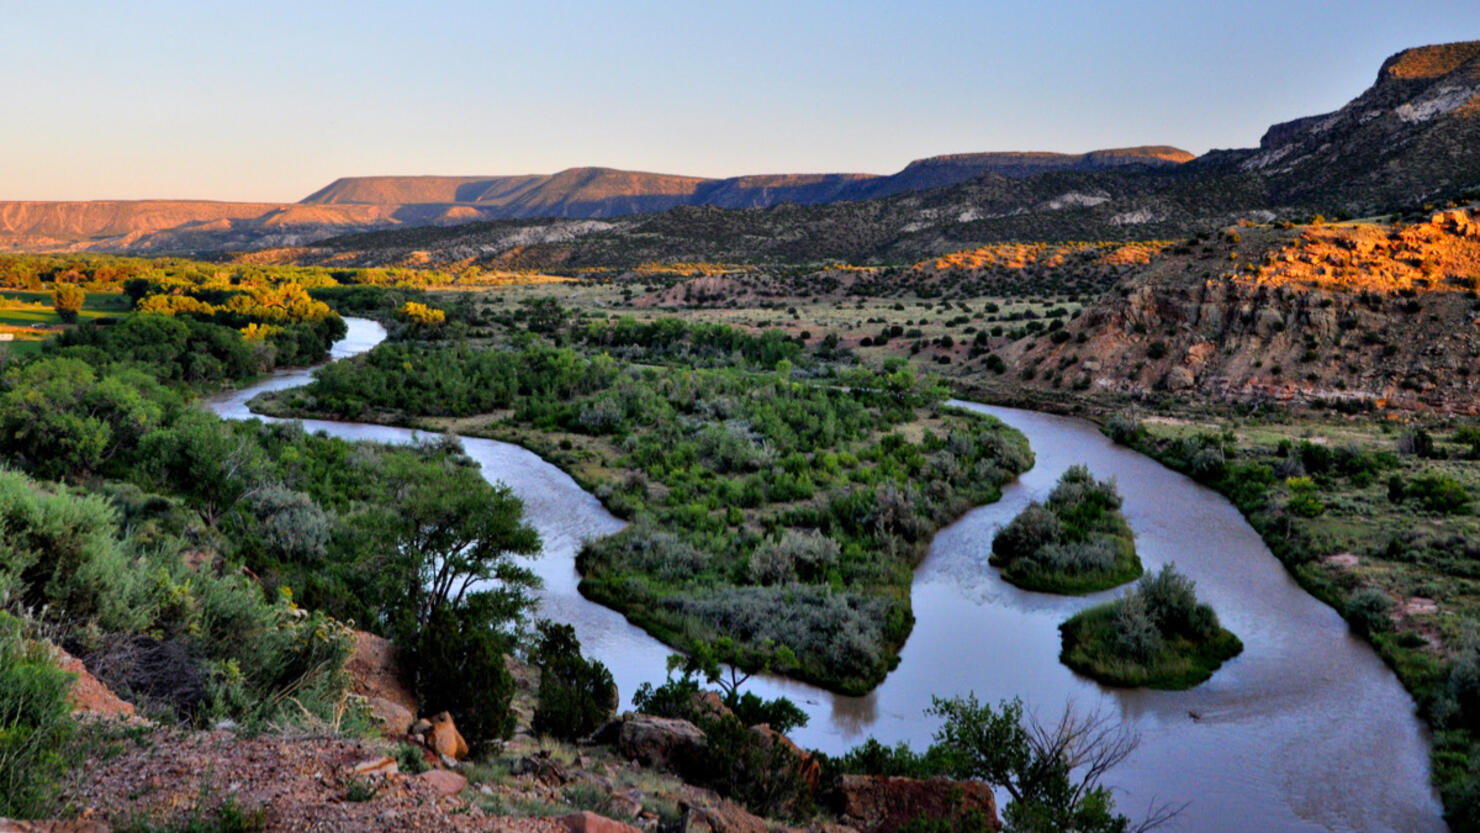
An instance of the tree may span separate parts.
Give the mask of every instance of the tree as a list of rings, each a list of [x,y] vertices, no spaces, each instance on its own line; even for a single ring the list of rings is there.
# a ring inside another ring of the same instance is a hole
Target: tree
[[[498,602],[497,609],[518,618],[534,604],[527,593],[540,585],[536,574],[515,562],[514,555],[536,555],[542,547],[538,533],[523,520],[524,503],[504,484],[489,485],[476,468],[460,454],[442,453],[429,465],[420,465],[415,455],[398,455],[388,460],[391,489],[399,498],[398,510],[387,531],[398,562],[394,574],[404,594],[396,625],[404,630],[421,631],[437,611],[462,608],[476,594]]]
[[[741,658],[739,646],[726,635],[711,642],[695,642],[687,655],[671,655],[668,662],[669,670],[681,670],[687,675],[700,674],[710,683],[719,686],[726,701],[738,701],[741,687],[755,672],[745,672],[740,667]],[[767,650],[760,666],[751,666],[761,673],[769,673],[773,667],[779,670],[796,666],[797,660],[795,655],[787,645],[775,646],[769,643],[763,646]]]
[[[129,449],[160,420],[161,408],[145,382],[132,372],[99,377],[92,367],[78,359],[44,359],[14,369],[4,380],[8,389],[0,398],[0,451],[17,458],[22,465],[38,475],[51,479],[88,476],[106,464],[121,450]]]
[[[382,626],[402,645],[416,645],[412,670],[423,712],[449,711],[474,750],[512,731],[509,704],[514,689],[503,658],[515,645],[515,636],[534,602],[529,592],[540,584],[537,575],[515,562],[515,555],[535,555],[542,548],[538,533],[525,522],[523,502],[504,484],[490,485],[454,444],[443,443],[440,447],[399,451],[385,456],[385,505],[397,508],[364,515],[381,550],[373,585]]]
[[[538,705],[534,714],[532,727],[535,733],[571,742],[587,736],[601,726],[616,708],[617,694],[612,675],[602,663],[582,657],[579,641],[572,626],[543,621],[538,623],[539,639],[530,659],[541,672]]]
[[[927,713],[945,718],[935,736],[936,748],[955,778],[977,778],[1005,791],[1013,798],[1003,814],[1008,830],[1014,833],[1141,833],[1166,824],[1184,809],[1163,804],[1149,807],[1146,819],[1136,825],[1116,811],[1110,789],[1101,783],[1106,773],[1128,758],[1139,744],[1139,737],[1098,712],[1081,717],[1068,705],[1056,723],[1041,724],[1036,717],[1024,715],[1021,700],[1002,701],[997,708],[979,703],[973,693],[964,698],[935,698]]]
[[[511,645],[486,624],[490,617],[476,598],[462,608],[437,608],[415,642],[416,649],[414,659],[414,681],[422,711],[431,715],[447,710],[474,754],[479,752],[495,741],[512,733],[514,722],[510,707],[516,686],[503,658]]]
[[[224,514],[230,510],[259,483],[265,464],[260,447],[248,436],[237,432],[230,424],[204,411],[189,409],[182,413],[171,426],[155,431],[144,437],[140,445],[141,466],[158,483],[181,493],[211,527],[216,527]]]
[[[76,322],[85,301],[86,295],[82,289],[72,284],[57,284],[53,291],[53,304],[55,311],[64,323],[72,324]]]
[[[398,309],[398,314],[411,323],[429,327],[445,323],[446,317],[444,310],[434,308],[422,303],[414,301],[407,301]]]

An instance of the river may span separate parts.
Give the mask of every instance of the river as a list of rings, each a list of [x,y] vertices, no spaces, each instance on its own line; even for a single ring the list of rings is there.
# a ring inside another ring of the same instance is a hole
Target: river
[[[938,533],[916,575],[911,595],[917,621],[894,673],[864,697],[844,697],[783,678],[756,679],[749,688],[765,696],[788,695],[810,715],[809,725],[791,735],[799,744],[836,754],[869,736],[926,746],[937,722],[923,713],[932,698],[974,692],[986,702],[1017,696],[1048,720],[1066,705],[1116,715],[1142,736],[1133,757],[1109,774],[1119,807],[1135,819],[1151,801],[1191,802],[1173,828],[1191,831],[1444,831],[1437,796],[1429,785],[1428,736],[1407,693],[1370,647],[1350,634],[1340,615],[1299,588],[1234,507],[1219,495],[1135,452],[1114,445],[1087,421],[957,401],[961,407],[994,415],[1026,434],[1038,458],[1034,468],[1005,488],[1002,501],[972,510]],[[1197,582],[1199,592],[1246,647],[1202,686],[1183,692],[1111,689],[1079,676],[1058,662],[1058,624],[1077,610],[1120,592],[1070,599],[1022,591],[1004,582],[987,562],[992,534],[1032,499],[1044,499],[1064,469],[1085,462],[1097,477],[1116,477],[1141,558],[1149,572],[1171,561]],[[463,446],[490,480],[505,482],[525,501],[528,517],[544,539],[544,553],[534,566],[543,580],[540,615],[574,625],[584,649],[609,667],[625,700],[641,682],[662,680],[669,649],[609,609],[581,598],[573,558],[582,540],[618,531],[624,525],[566,474],[520,446],[478,438],[463,438]],[[312,371],[296,369],[206,401],[210,410],[227,419],[255,418],[245,403],[261,392],[305,384]],[[304,428],[352,440],[409,443],[414,431],[377,425],[307,420]],[[335,360],[369,350],[386,335],[375,322],[348,318],[349,335],[332,349]]]

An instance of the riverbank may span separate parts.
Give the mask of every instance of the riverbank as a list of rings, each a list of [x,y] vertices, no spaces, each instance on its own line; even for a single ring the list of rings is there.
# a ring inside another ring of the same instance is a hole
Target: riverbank
[[[1480,494],[1480,466],[1461,424],[1433,421],[1398,427],[1355,416],[1319,421],[1309,417],[1244,423],[1144,421],[1136,431],[1124,420],[1114,427],[1129,444],[1169,466],[1195,475],[1233,501],[1305,590],[1348,618],[1353,632],[1372,644],[1413,696],[1423,717],[1434,729],[1434,777],[1457,821],[1464,817],[1477,780],[1467,763],[1480,745],[1458,697],[1454,668],[1474,660],[1469,624],[1480,619],[1480,594],[1473,589],[1472,542],[1480,539],[1480,520],[1474,516],[1471,501]]]
[[[1340,617],[1299,589],[1229,502],[1140,454],[1113,445],[1090,423],[1033,412],[956,403],[993,414],[1024,433],[1039,453],[1035,468],[1004,488],[1001,502],[969,511],[934,537],[910,589],[917,622],[896,671],[866,697],[839,696],[783,678],[759,676],[747,687],[764,697],[789,696],[812,718],[792,739],[804,746],[838,754],[867,737],[927,747],[937,724],[923,713],[933,697],[976,694],[986,702],[1018,696],[1049,713],[1071,699],[1081,709],[1113,713],[1143,735],[1141,749],[1116,772],[1117,798],[1126,807],[1142,806],[1153,797],[1194,801],[1182,817],[1189,829],[1239,832],[1251,828],[1304,831],[1442,831],[1437,800],[1428,786],[1428,738],[1412,715],[1412,702],[1372,650],[1351,636]],[[1066,467],[1085,462],[1101,477],[1115,476],[1125,492],[1124,511],[1148,569],[1175,560],[1246,643],[1246,650],[1205,686],[1186,692],[1108,690],[1059,663],[1058,623],[1102,598],[1051,598],[1013,588],[985,564],[992,535],[1031,499],[1044,499]],[[490,479],[505,481],[521,497],[546,544],[545,556],[534,565],[546,584],[540,595],[542,615],[574,624],[585,648],[609,667],[623,693],[664,677],[668,648],[610,610],[581,597],[573,560],[582,540],[622,526],[570,477],[521,447],[465,436],[464,447]],[[415,431],[371,425],[308,421],[304,427],[352,439],[409,443]],[[1300,749],[1298,776],[1269,751]],[[245,392],[233,411],[246,419]],[[1374,746],[1386,752],[1380,761],[1369,753]]]

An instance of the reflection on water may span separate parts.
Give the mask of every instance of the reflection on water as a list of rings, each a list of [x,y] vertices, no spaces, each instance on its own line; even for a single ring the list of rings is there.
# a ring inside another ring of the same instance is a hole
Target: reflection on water
[[[1117,715],[1142,735],[1142,747],[1111,776],[1121,808],[1133,814],[1154,799],[1192,802],[1179,824],[1190,831],[1442,831],[1437,800],[1428,784],[1427,739],[1410,699],[1372,650],[1350,635],[1340,616],[1299,589],[1233,507],[1216,494],[1134,452],[1114,446],[1087,422],[1025,411],[957,403],[1001,418],[1027,435],[1038,458],[1034,469],[1006,488],[1001,502],[973,510],[936,536],[915,580],[911,596],[917,621],[895,673],[866,697],[844,697],[781,678],[756,678],[750,687],[765,696],[788,695],[810,715],[810,725],[793,735],[801,744],[839,753],[866,737],[928,745],[936,722],[923,714],[932,697],[974,693],[988,701],[1017,696],[1049,719],[1068,703]],[[1117,590],[1082,599],[1024,592],[1003,582],[986,562],[993,533],[1031,499],[1044,499],[1059,475],[1074,463],[1087,463],[1097,477],[1116,477],[1142,559],[1149,571],[1171,561],[1197,581],[1200,592],[1247,648],[1205,684],[1189,692],[1112,690],[1076,675],[1058,662],[1058,623],[1086,605],[1117,595]],[[642,682],[662,680],[669,649],[609,610],[579,596],[573,558],[583,540],[617,531],[623,525],[562,472],[518,446],[468,437],[463,443],[488,478],[505,482],[525,501],[531,521],[543,536],[541,615],[573,624],[586,650],[609,666],[625,698]],[[245,402],[258,393],[305,383],[310,374],[298,370],[208,402],[213,411],[231,419],[251,418]],[[408,442],[413,432],[379,426],[310,421],[304,427],[351,439]],[[377,324],[351,319],[349,337],[335,348],[336,358],[363,352],[385,336]]]

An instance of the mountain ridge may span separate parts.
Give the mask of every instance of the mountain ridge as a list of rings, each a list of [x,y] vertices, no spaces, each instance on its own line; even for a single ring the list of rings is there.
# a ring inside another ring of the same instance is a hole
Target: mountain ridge
[[[342,177],[299,201],[304,204],[463,203],[493,208],[501,218],[572,217],[601,218],[668,209],[682,205],[714,205],[727,208],[764,207],[783,201],[805,204],[876,198],[902,192],[955,184],[991,171],[1014,178],[1060,170],[1092,171],[1132,165],[1163,167],[1179,165],[1196,157],[1172,146],[1158,145],[1095,150],[1078,154],[1026,151],[959,153],[914,159],[898,172],[887,175],[842,172],[758,174],[713,178],[599,167],[573,167],[550,174],[480,176],[401,175]]]
[[[594,168],[509,177],[343,177],[297,203],[271,206],[252,217],[247,209],[215,207],[174,227],[163,227],[170,210],[141,210],[148,220],[108,220],[91,226],[77,218],[108,213],[53,202],[51,219],[33,204],[0,204],[0,213],[30,218],[0,229],[0,249],[209,253],[311,245],[370,264],[395,261],[415,249],[423,260],[538,264],[543,268],[616,259],[703,260],[716,259],[883,262],[915,259],[1002,240],[1122,239],[1179,236],[1240,219],[1299,219],[1316,213],[1368,216],[1462,196],[1480,183],[1480,40],[1406,49],[1384,60],[1372,85],[1336,111],[1273,124],[1254,148],[1215,150],[1196,158],[1166,145],[1113,149],[1080,154],[1020,153],[956,154],[919,159],[888,176],[849,174],[759,175],[719,179]]]

